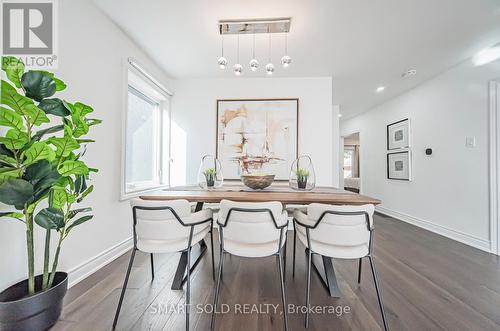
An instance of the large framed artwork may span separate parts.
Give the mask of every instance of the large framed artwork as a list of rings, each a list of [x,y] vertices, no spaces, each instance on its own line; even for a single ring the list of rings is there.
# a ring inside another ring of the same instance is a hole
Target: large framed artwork
[[[389,179],[402,180],[411,181],[411,156],[410,151],[403,151],[401,152],[387,153],[387,178]]]
[[[243,173],[265,173],[274,174],[276,180],[288,180],[291,164],[298,155],[298,117],[299,99],[230,99],[228,100],[217,100],[217,130],[216,153],[221,163],[224,179],[239,179]]]
[[[387,150],[393,150],[402,148],[406,148],[410,147],[410,123],[409,119],[405,119],[400,121],[392,123],[387,126]]]

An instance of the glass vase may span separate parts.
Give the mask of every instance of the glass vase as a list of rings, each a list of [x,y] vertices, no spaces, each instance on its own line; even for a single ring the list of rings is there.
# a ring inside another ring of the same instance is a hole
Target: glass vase
[[[308,191],[314,189],[315,185],[315,173],[313,165],[311,158],[307,155],[303,155],[298,158],[292,163],[290,171],[289,181],[289,185],[292,189]]]
[[[220,161],[211,155],[206,155],[202,157],[198,173],[198,184],[201,188],[205,189],[209,189],[221,187],[223,184],[223,180],[222,169]]]

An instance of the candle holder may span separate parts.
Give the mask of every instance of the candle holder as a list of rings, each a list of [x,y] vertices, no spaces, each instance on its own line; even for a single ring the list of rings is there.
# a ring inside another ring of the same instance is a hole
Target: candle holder
[[[307,155],[303,155],[298,158],[292,163],[291,168],[289,180],[289,185],[292,189],[308,191],[313,189],[315,186],[315,173],[313,165],[311,158]]]
[[[198,173],[198,184],[201,188],[205,189],[209,189],[221,187],[223,184],[223,180],[222,169],[220,161],[211,155],[206,155],[202,157]]]

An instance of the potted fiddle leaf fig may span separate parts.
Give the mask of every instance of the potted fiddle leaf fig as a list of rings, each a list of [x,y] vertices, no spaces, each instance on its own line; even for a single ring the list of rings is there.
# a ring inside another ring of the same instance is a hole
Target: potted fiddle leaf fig
[[[80,102],[73,103],[53,96],[68,87],[51,72],[36,70],[25,70],[24,64],[15,57],[2,57],[2,68],[6,80],[1,80],[0,131],[0,202],[8,206],[1,206],[0,218],[16,220],[26,228],[27,278],[0,292],[0,330],[46,330],[56,322],[61,312],[63,298],[67,291],[68,275],[57,268],[62,244],[77,226],[91,219],[91,208],[78,206],[93,189],[88,183],[90,175],[98,170],[88,166],[83,159],[87,144],[93,142],[85,137],[93,126],[99,124],[100,120],[87,117],[94,109]],[[45,235],[42,274],[35,276],[35,249],[34,244],[35,226],[41,226]],[[58,236],[54,253],[51,257],[51,238],[54,234]]]

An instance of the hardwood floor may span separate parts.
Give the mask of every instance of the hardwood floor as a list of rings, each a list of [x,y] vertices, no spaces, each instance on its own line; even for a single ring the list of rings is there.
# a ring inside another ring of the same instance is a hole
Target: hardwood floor
[[[500,261],[497,257],[405,223],[377,214],[375,218],[375,260],[390,330],[500,330]],[[217,314],[216,330],[280,330],[283,326],[282,322],[279,280],[275,257],[260,259],[248,259],[232,256],[225,259],[220,303],[227,303],[232,313]],[[185,326],[184,312],[173,310],[184,303],[184,291],[171,291],[170,286],[180,254],[155,255],[155,278],[152,283],[148,254],[138,252],[127,290],[117,330],[183,330]],[[311,305],[325,307],[327,313],[310,315],[309,330],[381,330],[382,323],[368,261],[364,260],[361,285],[357,285],[357,260],[333,260],[342,296],[339,300],[328,297],[316,274],[312,273],[311,292]],[[53,331],[72,330],[110,330],[130,254],[129,252],[70,289],[65,299],[63,312],[59,322],[53,327]],[[209,330],[211,317],[210,313],[197,313],[198,305],[212,304],[214,290],[211,271],[210,254],[206,254],[192,276],[192,297],[191,330]],[[296,276],[292,279],[292,232],[289,233],[286,279],[287,304],[304,305],[305,285],[305,264],[304,247],[299,244],[297,248]],[[303,330],[303,314],[289,314],[289,330]],[[243,306],[235,314],[236,304],[248,304],[248,309],[259,308],[262,313],[243,314]],[[329,307],[351,310],[339,316],[328,311]],[[272,305],[280,305],[276,314]],[[218,264],[218,251],[216,247],[216,267]]]

